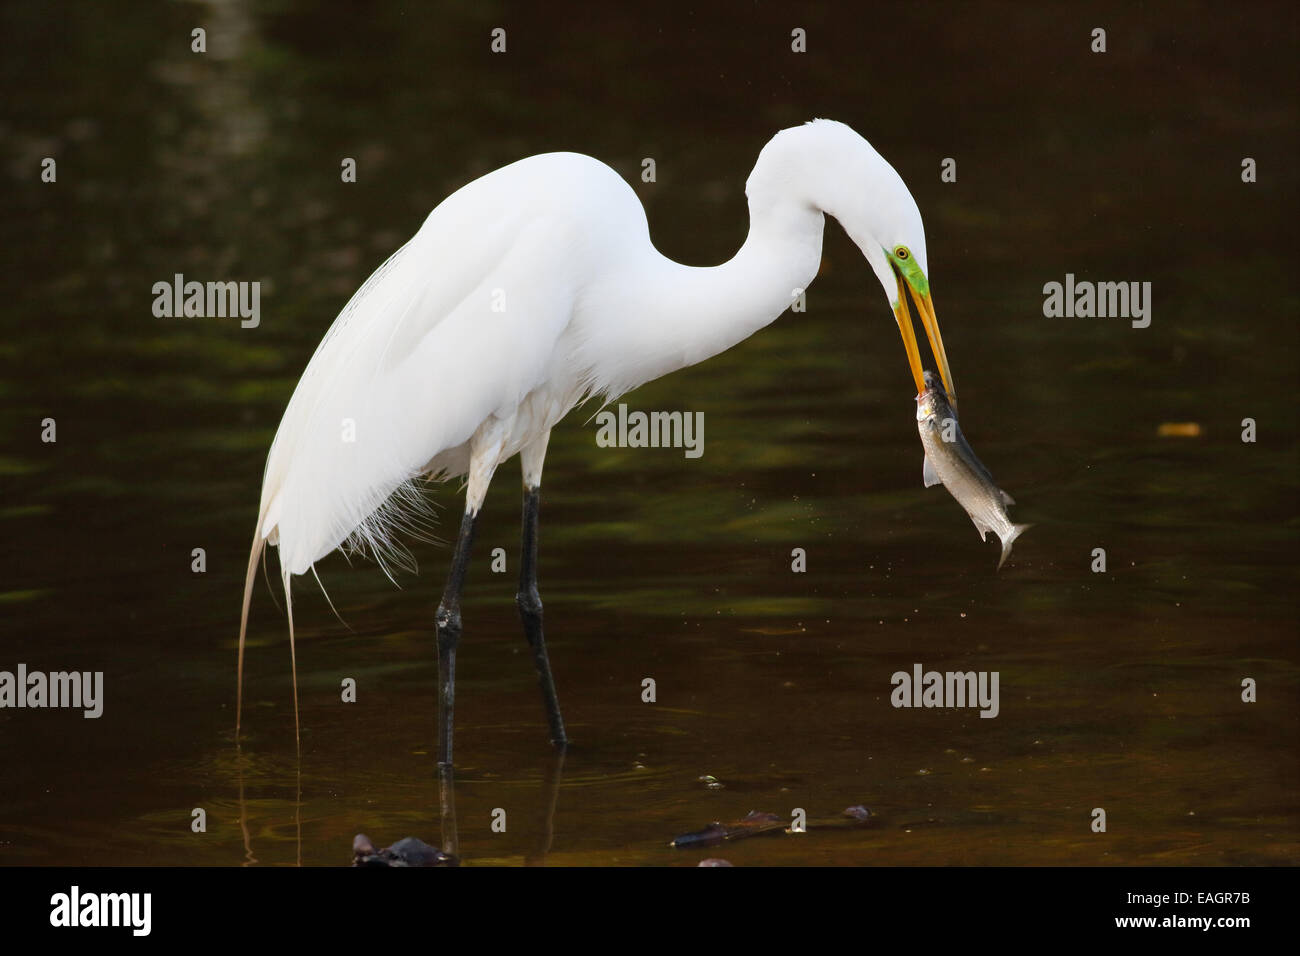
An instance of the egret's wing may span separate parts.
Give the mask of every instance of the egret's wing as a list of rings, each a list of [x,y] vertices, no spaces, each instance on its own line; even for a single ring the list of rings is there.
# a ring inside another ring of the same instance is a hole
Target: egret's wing
[[[289,573],[300,574],[355,533],[377,533],[372,545],[384,545],[385,524],[375,517],[387,500],[441,451],[463,444],[492,412],[509,409],[541,382],[557,341],[572,311],[572,284],[565,266],[565,224],[523,208],[512,211],[466,200],[464,189],[435,210],[416,235],[376,271],[348,303],[313,356],[290,401],[268,457],[259,517],[260,535],[279,546],[281,564]]]

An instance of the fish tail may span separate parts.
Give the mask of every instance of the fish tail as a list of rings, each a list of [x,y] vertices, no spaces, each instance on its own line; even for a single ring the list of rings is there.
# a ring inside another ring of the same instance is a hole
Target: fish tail
[[[998,570],[1002,567],[1010,553],[1014,542],[1018,537],[1033,526],[1032,524],[1013,524],[1009,535],[1002,540],[1002,548],[1001,557],[998,566]]]

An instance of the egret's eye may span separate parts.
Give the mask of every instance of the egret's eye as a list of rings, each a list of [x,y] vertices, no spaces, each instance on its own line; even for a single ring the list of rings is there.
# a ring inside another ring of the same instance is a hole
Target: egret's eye
[[[906,260],[909,256],[909,252],[907,248],[903,246],[899,246],[895,251],[895,256],[900,260]]]

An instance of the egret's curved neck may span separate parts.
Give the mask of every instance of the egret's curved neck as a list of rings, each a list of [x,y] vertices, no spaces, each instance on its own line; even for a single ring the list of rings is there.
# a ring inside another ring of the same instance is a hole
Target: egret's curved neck
[[[689,365],[696,363],[733,346],[776,319],[808,288],[820,265],[824,227],[824,214],[807,206],[790,203],[751,211],[750,230],[744,243],[733,258],[720,266],[702,269],[678,266],[675,304],[688,318]]]
[[[743,245],[729,261],[714,267],[693,267],[680,264],[654,251],[650,263],[642,262],[632,299],[637,303],[636,320],[623,328],[632,335],[622,341],[621,381],[610,382],[609,393],[619,393],[670,372],[703,361],[739,343],[780,316],[807,287],[817,273],[821,257],[824,216],[818,209],[798,202],[756,203],[751,199],[750,231]]]

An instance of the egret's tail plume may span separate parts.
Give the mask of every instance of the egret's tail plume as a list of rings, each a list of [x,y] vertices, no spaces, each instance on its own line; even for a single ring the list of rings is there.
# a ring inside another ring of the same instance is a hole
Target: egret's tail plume
[[[295,729],[295,741],[297,754],[301,756],[299,710],[296,663],[295,634],[294,629],[291,592],[291,573],[287,570],[283,570],[282,574],[285,591],[285,598],[289,629]]]
[[[261,536],[260,529],[255,535],[249,558],[243,599],[237,661],[236,741],[238,742],[242,712],[242,679],[247,630],[252,591],[258,564],[264,552],[266,541]],[[300,729],[296,663],[296,653],[291,594],[291,574],[286,570],[282,570],[289,629],[296,745],[300,755]]]
[[[255,534],[250,553],[243,598],[237,662],[237,680],[236,739],[239,734],[242,710],[242,674],[251,597],[257,566],[265,547],[265,540],[260,536],[260,522]]]

